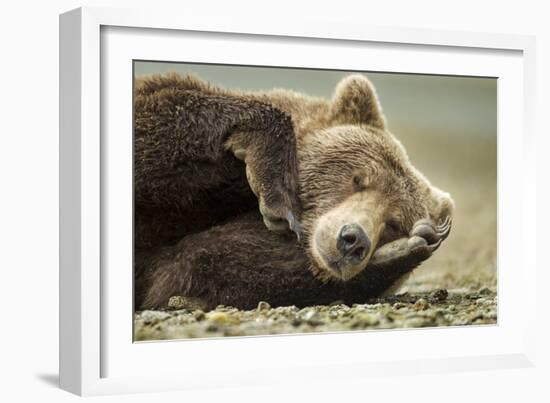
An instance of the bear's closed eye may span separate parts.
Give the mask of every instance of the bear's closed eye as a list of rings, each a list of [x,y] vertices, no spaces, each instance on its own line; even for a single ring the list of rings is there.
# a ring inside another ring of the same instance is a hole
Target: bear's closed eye
[[[358,192],[366,190],[367,187],[364,178],[360,175],[354,175],[352,179],[353,186],[354,190]]]
[[[397,220],[391,219],[386,222],[386,228],[396,233],[401,231],[401,225]]]

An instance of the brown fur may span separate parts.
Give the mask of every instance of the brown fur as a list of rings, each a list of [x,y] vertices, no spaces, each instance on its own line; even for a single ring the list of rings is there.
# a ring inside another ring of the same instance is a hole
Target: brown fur
[[[272,233],[265,228],[258,213],[250,212],[226,224],[212,227],[208,230],[187,236],[177,245],[165,248],[151,258],[139,261],[152,269],[136,283],[146,289],[137,289],[146,297],[139,306],[146,308],[166,306],[169,297],[175,294],[202,300],[206,310],[221,304],[247,309],[255,307],[259,301],[265,300],[274,306],[328,304],[339,299],[350,304],[365,301],[369,298],[378,295],[392,285],[402,276],[418,265],[422,258],[407,257],[400,264],[380,265],[369,268],[350,281],[322,280],[311,270],[311,263],[303,247],[295,241],[294,236],[283,236]]]
[[[167,78],[159,77],[137,83],[135,94],[134,186],[135,192],[136,248],[160,246],[177,240],[186,234],[206,228],[219,221],[250,209],[253,199],[247,184],[243,164],[226,151],[225,144],[234,132],[250,133],[240,138],[242,148],[250,149],[257,158],[253,161],[258,181],[271,184],[263,196],[276,214],[285,216],[285,208],[298,211],[296,146],[291,119],[287,114],[269,104],[242,97],[226,95],[190,78],[180,80],[173,76]]]
[[[453,205],[449,196],[431,185],[410,163],[402,146],[386,129],[385,120],[373,87],[364,76],[352,75],[339,84],[332,100],[328,101],[285,90],[256,93],[229,91],[210,85],[190,76],[167,75],[148,78],[136,82],[135,133],[136,306],[147,308],[164,306],[171,295],[199,298],[209,307],[222,303],[248,309],[264,299],[275,305],[302,305],[328,303],[339,298],[350,303],[363,301],[388,289],[430,254],[404,254],[396,260],[359,267],[354,278],[345,282],[333,277],[319,259],[313,234],[332,234],[346,216],[362,223],[377,247],[407,236],[415,221],[424,218],[438,219],[452,213]],[[273,234],[263,224],[251,186],[258,195],[264,220],[264,210],[283,218],[290,210],[300,217],[303,230],[302,243],[290,235]],[[241,149],[246,150],[244,163],[235,157]]]

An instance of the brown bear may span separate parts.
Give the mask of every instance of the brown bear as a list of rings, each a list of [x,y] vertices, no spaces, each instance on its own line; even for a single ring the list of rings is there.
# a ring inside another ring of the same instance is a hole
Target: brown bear
[[[222,304],[245,309],[252,308],[260,301],[268,301],[272,306],[326,304],[339,299],[347,303],[359,303],[392,289],[409,273],[436,250],[449,233],[454,204],[450,196],[435,187],[412,166],[402,145],[388,130],[374,87],[364,75],[350,75],[339,83],[331,101],[286,90],[253,93],[227,90],[213,86],[194,77],[172,74],[135,80],[134,191],[135,195],[135,305],[137,309],[165,307],[171,296],[177,295],[206,309]]]

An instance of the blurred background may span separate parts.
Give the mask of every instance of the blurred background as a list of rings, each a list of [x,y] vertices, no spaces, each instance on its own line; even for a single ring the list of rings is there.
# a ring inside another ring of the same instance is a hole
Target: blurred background
[[[368,76],[375,86],[388,122],[389,129],[405,146],[412,162],[436,186],[451,193],[456,203],[456,211],[451,235],[435,255],[414,272],[400,290],[413,292],[444,288],[452,290],[488,288],[496,290],[497,144],[497,80],[492,78],[401,74],[374,72],[361,72]],[[252,91],[285,88],[328,99],[332,97],[335,86],[344,76],[355,72],[281,68],[150,62],[140,61],[134,63],[134,77],[171,72],[196,75],[205,80],[225,88]]]

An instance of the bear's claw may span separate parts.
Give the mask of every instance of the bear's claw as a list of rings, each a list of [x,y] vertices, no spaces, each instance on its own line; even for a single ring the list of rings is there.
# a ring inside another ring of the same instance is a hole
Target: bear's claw
[[[296,234],[298,242],[300,242],[301,238],[301,226],[299,222],[295,217],[291,210],[287,214],[287,222],[288,220],[290,230],[294,232]]]
[[[430,219],[423,219],[416,222],[413,227],[410,234],[411,237],[416,236],[424,238],[430,246],[435,244],[439,244],[448,237],[451,229],[452,220],[448,215],[443,222],[437,225]]]
[[[261,182],[259,178],[255,175],[254,170],[250,163],[251,161],[247,160],[247,153],[245,149],[241,148],[231,150],[236,158],[246,163],[246,177],[251,190],[259,200],[259,210],[263,217],[264,224],[270,231],[279,232],[287,232],[289,229],[296,234],[298,241],[301,239],[301,227],[292,210],[290,201],[281,201],[290,197],[281,196],[275,192],[275,195],[267,193],[270,191],[273,192],[273,189],[284,189],[283,185],[278,187],[273,185],[269,186]],[[270,206],[267,205],[266,198],[276,200],[280,200],[276,203],[272,201]]]
[[[292,211],[288,210],[285,218],[280,217],[279,215],[272,212],[265,204],[264,199],[260,196],[259,209],[262,215],[264,223],[270,231],[279,232],[287,232],[289,229],[296,234],[298,241],[302,240],[301,239],[301,226],[299,222]]]

